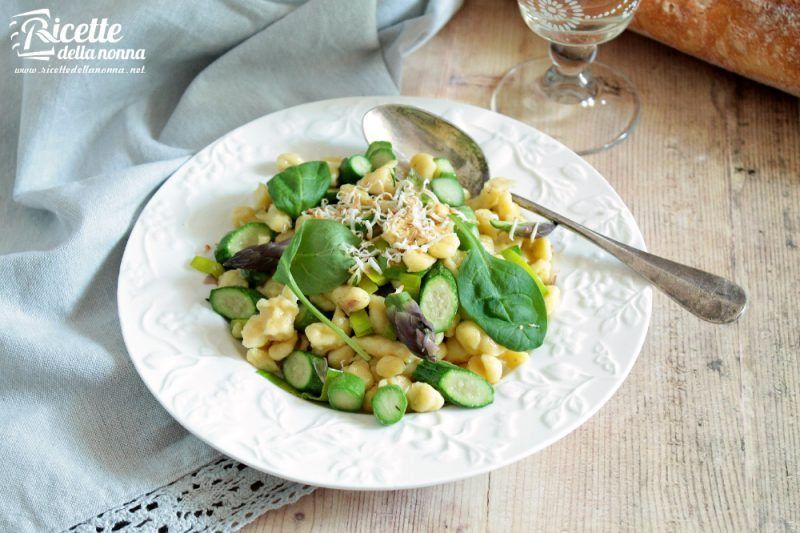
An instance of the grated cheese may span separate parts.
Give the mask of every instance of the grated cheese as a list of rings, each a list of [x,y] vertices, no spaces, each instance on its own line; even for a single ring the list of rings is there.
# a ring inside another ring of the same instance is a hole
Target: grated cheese
[[[538,229],[540,223],[537,221],[534,226],[531,234],[529,238],[529,239],[531,243],[535,240]]]
[[[410,180],[400,179],[393,193],[385,192],[375,195],[370,195],[365,188],[358,185],[344,185],[337,194],[337,204],[331,204],[325,200],[318,207],[307,210],[305,214],[313,218],[334,220],[345,225],[363,240],[360,245],[351,247],[348,252],[355,261],[351,270],[351,282],[356,280],[369,269],[382,274],[377,258],[383,257],[388,265],[400,264],[404,252],[411,250],[427,252],[431,245],[454,231],[453,224],[449,217],[454,212],[463,217],[462,213],[440,202],[428,187],[428,180],[424,181],[420,189]],[[384,250],[377,249],[373,242],[383,235],[388,245]]]

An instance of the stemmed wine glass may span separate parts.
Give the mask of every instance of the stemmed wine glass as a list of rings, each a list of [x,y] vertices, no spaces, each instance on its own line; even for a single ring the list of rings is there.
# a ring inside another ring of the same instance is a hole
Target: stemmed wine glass
[[[539,58],[520,63],[506,73],[492,95],[491,109],[530,124],[559,140],[580,154],[596,153],[621,142],[631,133],[638,121],[640,105],[637,93],[627,77],[604,64],[594,61],[598,45],[615,38],[627,27],[640,0],[518,0],[523,19],[532,31],[549,41],[549,58]]]

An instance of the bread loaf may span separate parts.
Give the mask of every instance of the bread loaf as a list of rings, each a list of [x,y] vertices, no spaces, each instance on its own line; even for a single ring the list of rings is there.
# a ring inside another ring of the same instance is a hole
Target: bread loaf
[[[642,0],[631,27],[635,31],[682,51],[742,75],[800,96],[800,0]]]

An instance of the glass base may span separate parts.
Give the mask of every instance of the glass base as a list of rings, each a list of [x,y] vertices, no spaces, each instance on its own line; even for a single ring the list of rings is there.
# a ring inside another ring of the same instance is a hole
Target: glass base
[[[526,123],[560,141],[579,154],[587,155],[607,149],[621,142],[629,136],[638,122],[640,107],[639,99],[631,82],[624,76],[601,63],[593,62],[579,76],[562,76],[554,68],[550,58],[543,57],[518,64],[506,73],[499,83],[492,96],[491,109]]]

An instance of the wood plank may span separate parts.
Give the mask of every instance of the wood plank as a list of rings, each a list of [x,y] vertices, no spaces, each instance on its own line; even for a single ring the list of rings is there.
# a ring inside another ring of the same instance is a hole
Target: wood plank
[[[729,124],[732,140],[731,161],[731,206],[736,236],[734,244],[736,275],[746,282],[752,303],[748,315],[741,325],[736,355],[742,375],[743,446],[746,452],[745,471],[752,499],[754,518],[759,529],[773,531],[796,531],[800,526],[800,395],[800,364],[800,332],[797,313],[800,308],[800,287],[797,282],[800,271],[800,167],[800,107],[797,100],[742,80],[737,86],[734,114]]]

